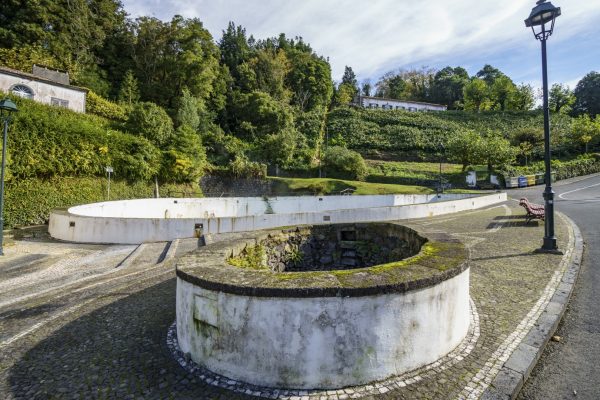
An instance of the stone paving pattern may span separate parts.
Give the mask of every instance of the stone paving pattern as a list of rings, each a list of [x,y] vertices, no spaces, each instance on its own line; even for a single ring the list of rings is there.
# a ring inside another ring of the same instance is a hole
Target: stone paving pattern
[[[122,246],[85,246],[52,242],[46,238],[17,241],[6,249],[7,256],[0,261],[0,288],[9,279],[17,279],[15,300],[0,296],[0,399],[249,399],[257,397],[212,386],[182,368],[172,356],[166,342],[167,332],[175,318],[175,280],[173,258],[157,264],[166,253],[182,254],[195,246],[193,241],[174,242],[177,251],[168,252],[164,243],[149,245],[125,268],[116,268],[116,253],[128,253]],[[494,375],[500,347],[514,335],[521,322],[548,291],[548,284],[560,267],[561,255],[533,254],[543,238],[543,223],[533,222],[526,226],[522,209],[512,202],[499,207],[437,218],[410,221],[406,224],[428,232],[451,232],[469,246],[471,253],[471,296],[476,306],[480,324],[480,336],[469,353],[455,364],[388,391],[375,385],[361,398],[372,399],[456,399],[476,390],[483,369]],[[565,249],[569,235],[567,223],[558,217],[556,229],[560,247]],[[77,274],[70,282],[59,282],[72,272]],[[54,265],[64,259],[69,259],[68,268]],[[304,394],[296,398],[304,400],[321,398]],[[87,267],[98,277],[84,275]]]

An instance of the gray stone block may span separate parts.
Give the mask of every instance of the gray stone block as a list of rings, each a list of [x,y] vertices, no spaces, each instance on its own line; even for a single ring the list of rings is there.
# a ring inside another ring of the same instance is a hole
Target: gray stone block
[[[549,314],[562,315],[562,313],[564,308],[564,304],[558,303],[556,303],[551,301],[546,307],[545,311],[543,312]]]
[[[492,382],[492,387],[498,392],[507,396],[512,399],[517,395],[523,384],[524,380],[522,374],[507,367],[503,367]]]
[[[538,326],[534,326],[526,336],[523,340],[522,343],[535,347],[543,347],[547,342],[549,333]]]
[[[507,394],[499,391],[493,388],[489,388],[481,395],[480,400],[510,400],[510,396]]]
[[[526,379],[535,365],[542,348],[529,345],[530,344],[520,343],[508,360],[504,365],[509,368],[523,375]]]

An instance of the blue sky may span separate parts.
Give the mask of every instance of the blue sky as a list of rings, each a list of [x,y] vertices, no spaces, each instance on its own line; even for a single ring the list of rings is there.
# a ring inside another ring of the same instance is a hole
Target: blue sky
[[[245,27],[248,33],[260,38],[276,36],[283,31],[288,37],[301,36],[321,55],[329,57],[334,79],[340,80],[345,65],[351,66],[360,80],[370,78],[373,83],[386,72],[403,68],[427,66],[440,69],[447,65],[465,67],[473,75],[485,64],[491,64],[506,73],[517,83],[530,83],[537,87],[541,86],[540,45],[523,23],[536,1],[510,0],[497,1],[481,0],[254,0],[123,0],[125,10],[133,17],[147,15],[166,20],[177,14],[187,17],[198,17],[217,41],[230,20]],[[557,0],[552,3],[562,8],[562,15],[557,20],[554,34],[548,42],[549,81],[569,84],[573,88],[579,79],[592,70],[600,72],[600,0]]]

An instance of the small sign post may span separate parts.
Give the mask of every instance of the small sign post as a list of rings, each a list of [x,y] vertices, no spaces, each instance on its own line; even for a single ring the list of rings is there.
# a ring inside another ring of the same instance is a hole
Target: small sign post
[[[110,200],[110,185],[111,175],[114,171],[112,167],[110,166],[106,166],[105,169],[108,175],[108,179],[107,194],[107,200]]]

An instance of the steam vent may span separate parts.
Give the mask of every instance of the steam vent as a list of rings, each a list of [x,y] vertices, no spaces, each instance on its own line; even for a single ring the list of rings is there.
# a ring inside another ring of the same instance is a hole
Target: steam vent
[[[364,384],[388,378],[434,362],[454,349],[466,336],[469,326],[469,272],[466,249],[461,243],[443,234],[422,234],[405,226],[390,223],[320,225],[232,234],[225,240],[207,245],[184,257],[177,263],[177,339],[180,350],[200,366],[230,379],[264,387],[306,389],[331,389]]]

